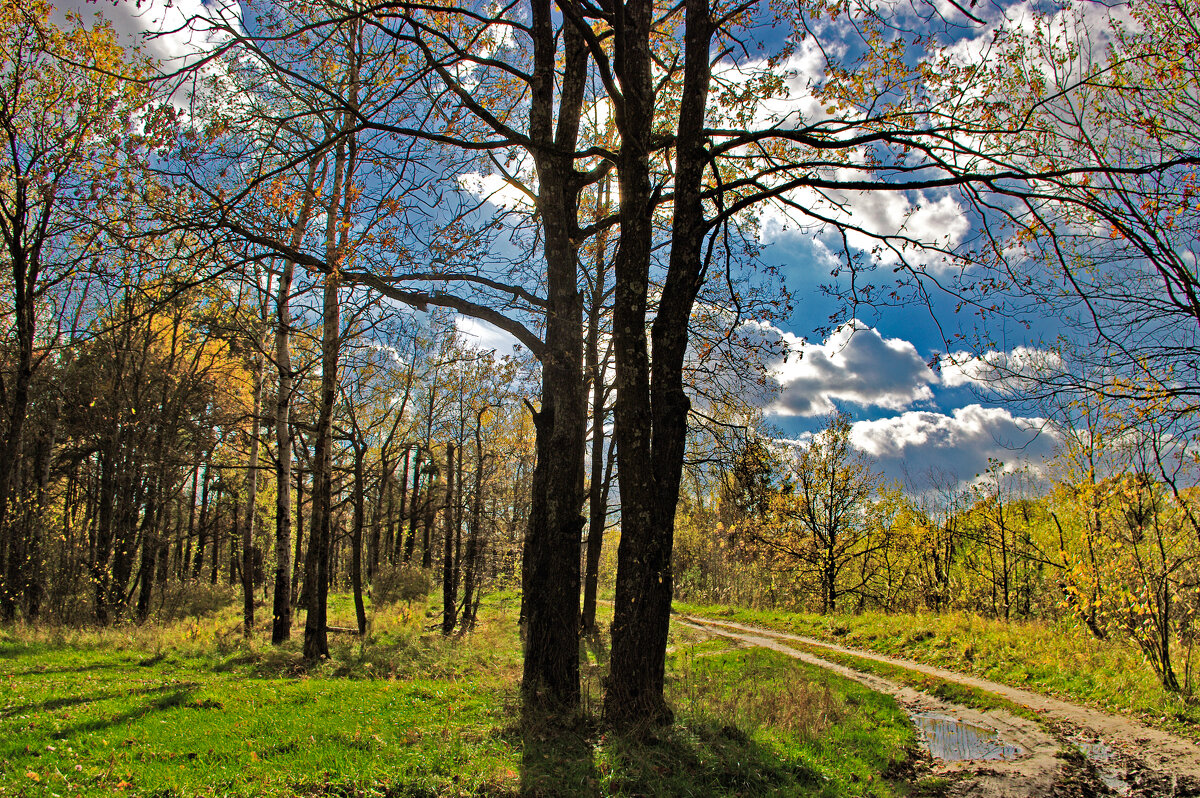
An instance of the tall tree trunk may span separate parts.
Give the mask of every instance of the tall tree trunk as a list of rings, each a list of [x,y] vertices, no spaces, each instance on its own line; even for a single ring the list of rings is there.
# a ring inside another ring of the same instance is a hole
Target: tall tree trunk
[[[625,30],[616,43],[624,106],[621,154],[618,165],[621,183],[621,246],[618,254],[614,335],[617,362],[616,439],[622,499],[622,534],[618,552],[618,571],[609,682],[604,704],[606,718],[618,728],[671,719],[663,695],[666,646],[673,585],[671,566],[674,524],[685,450],[689,401],[682,386],[690,313],[703,280],[702,247],[706,230],[701,193],[705,157],[703,127],[710,75],[710,45],[712,26],[707,0],[685,0],[685,61],[676,144],[674,217],[668,268],[652,330],[653,356],[652,372],[645,338],[645,315],[648,293],[650,195],[646,153],[654,111],[649,49],[650,4],[629,4],[618,26]]]
[[[265,367],[262,354],[257,354],[253,374],[253,408],[250,430],[246,507],[242,538],[243,633],[247,637],[252,636],[254,623],[254,575],[255,571],[254,552],[254,528],[257,515],[256,507],[257,501],[259,466],[259,455]],[[266,347],[262,336],[257,336],[259,353]]]
[[[276,299],[275,357],[277,369],[277,386],[275,424],[277,454],[276,477],[276,562],[272,617],[272,643],[278,645],[290,638],[292,622],[292,562],[289,558],[291,543],[292,511],[291,492],[292,453],[290,415],[293,379],[290,351],[290,303],[295,263],[288,257],[283,262]],[[314,157],[310,162],[300,209],[293,231],[291,243],[297,251],[303,242],[314,203],[314,190],[319,159]],[[299,563],[299,529],[295,563]]]
[[[591,299],[586,347],[586,365],[592,386],[592,429],[589,496],[589,520],[585,560],[583,606],[580,627],[585,635],[596,632],[595,623],[599,565],[607,516],[608,482],[605,472],[605,413],[607,356],[602,363],[599,350],[600,336],[600,323],[603,313],[606,266],[606,235],[601,231],[596,241],[595,277]],[[608,214],[607,183],[597,207],[597,219]]]
[[[446,496],[444,504],[443,589],[443,605],[442,634],[447,636],[452,633],[457,621],[457,600],[454,576],[456,566],[454,545],[455,515],[454,509],[455,471],[455,446],[453,442],[448,442],[446,466],[447,473]]]
[[[34,370],[34,350],[36,319],[36,288],[39,270],[38,258],[30,256],[21,239],[28,209],[27,180],[15,181],[12,214],[4,226],[17,236],[9,239],[8,256],[14,294],[12,309],[17,347],[14,381],[8,394],[4,443],[0,451],[0,574],[4,575],[0,588],[0,620],[11,621],[15,615],[23,559],[17,543],[17,530],[11,519],[15,476],[20,460]]]
[[[337,382],[340,317],[338,298],[339,276],[331,272],[325,276],[323,313],[324,317],[322,343],[322,374],[320,404],[313,467],[312,515],[309,527],[309,541],[306,557],[306,582],[304,591],[307,604],[304,643],[304,657],[310,660],[328,656],[326,601],[328,588],[332,498],[332,421]]]
[[[113,538],[114,511],[116,485],[114,461],[115,441],[109,441],[98,456],[99,472],[97,494],[97,517],[94,548],[90,565],[94,588],[94,611],[97,623],[104,626],[111,621],[111,610],[109,602],[110,591],[109,586],[111,580],[110,561]]]
[[[328,587],[332,505],[332,431],[333,409],[336,396],[340,323],[338,296],[339,276],[332,272],[325,276],[323,315],[321,395],[313,467],[312,517],[309,527],[309,543],[307,552],[305,596],[307,600],[304,646],[304,656],[311,660],[328,656],[326,601]]]
[[[333,190],[327,206],[326,255],[327,272],[324,283],[322,345],[322,380],[314,461],[313,520],[310,529],[309,560],[313,562],[313,581],[307,587],[308,608],[305,628],[304,655],[309,661],[328,655],[327,626],[327,604],[332,514],[332,469],[333,411],[337,393],[340,340],[340,310],[338,292],[341,281],[342,260],[348,252],[346,237],[349,233],[350,210],[354,200],[352,187],[356,165],[356,141],[348,128],[357,122],[348,111],[341,121],[350,137],[337,146],[334,163]],[[347,84],[350,108],[356,106],[358,73],[358,53],[356,49],[351,55],[351,65]]]
[[[397,507],[390,508],[388,521],[389,527],[388,537],[391,542],[389,553],[389,562],[394,566],[397,561],[397,553],[401,553],[404,562],[408,562],[411,552],[402,552],[404,529],[403,519],[409,511],[408,502],[408,477],[410,461],[411,448],[406,447],[404,452],[403,465],[400,478],[398,482],[400,493]]]
[[[412,491],[408,508],[408,529],[404,546],[403,561],[406,565],[411,562],[415,547],[416,529],[420,483],[420,475],[422,462],[420,446],[417,446],[413,472]]]
[[[163,466],[160,462],[155,482],[148,491],[148,500],[144,509],[141,554],[141,560],[139,568],[139,591],[135,609],[137,621],[142,624],[149,616],[154,581],[153,574],[156,564],[156,559],[160,546],[158,538],[159,531],[157,514],[162,490],[161,482]]]
[[[216,585],[218,581],[221,552],[222,536],[220,523],[222,510],[221,499],[225,491],[223,480],[218,481],[213,503],[213,507],[210,528],[211,533],[210,540],[210,584]]]
[[[203,475],[201,485],[200,507],[197,534],[197,546],[195,558],[193,565],[195,578],[200,578],[202,573],[204,554],[209,531],[210,520],[210,473],[211,467],[207,458],[211,458],[212,452],[204,453]]]
[[[240,575],[241,565],[238,554],[238,548],[239,542],[242,538],[242,506],[236,492],[231,491],[231,496],[233,507],[233,520],[229,536],[228,585],[232,587],[237,584]]]
[[[275,426],[277,455],[276,466],[276,521],[275,538],[276,562],[272,609],[272,644],[278,645],[290,639],[292,620],[291,604],[292,586],[292,562],[290,557],[292,522],[292,451],[290,421],[291,394],[293,377],[290,356],[290,296],[295,264],[289,259],[284,261],[277,292],[276,310],[277,320],[275,340],[275,356],[277,368],[277,384]],[[315,169],[315,164],[310,168],[310,175]],[[306,192],[306,204],[311,192]]]
[[[351,582],[356,614],[357,627],[360,635],[365,635],[367,622],[363,597],[362,562],[363,536],[365,520],[365,472],[364,461],[366,454],[365,449],[355,442],[354,483],[352,489],[353,512],[352,527],[352,545]]]
[[[532,480],[531,508],[524,549],[523,596],[525,642],[522,690],[527,704],[569,709],[579,705],[579,629],[581,516],[586,408],[583,372],[582,298],[578,289],[578,197],[582,182],[573,164],[587,74],[588,52],[579,30],[569,23],[562,30],[564,53],[557,130],[554,125],[556,39],[550,0],[532,0],[532,21],[534,51],[529,128],[540,189],[538,203],[543,226],[548,289],[540,410],[534,414],[537,459]]]
[[[49,516],[49,492],[50,474],[58,422],[58,408],[56,403],[40,436],[38,454],[35,467],[34,516],[31,520],[24,577],[25,611],[26,617],[32,621],[39,617],[46,587],[43,583],[42,540],[47,531]]]
[[[293,562],[292,585],[292,600],[293,608],[302,604],[307,605],[306,600],[302,593],[302,586],[307,583],[307,578],[301,579],[301,568],[307,564],[307,558],[303,556],[304,517],[304,477],[303,468],[296,471],[296,525],[296,536]]]
[[[475,621],[474,603],[477,581],[480,541],[482,534],[482,511],[484,484],[484,470],[485,458],[482,441],[482,419],[487,407],[479,411],[475,428],[475,445],[476,453],[474,487],[471,510],[468,525],[468,539],[465,556],[463,590],[461,629],[465,631],[473,628]]]

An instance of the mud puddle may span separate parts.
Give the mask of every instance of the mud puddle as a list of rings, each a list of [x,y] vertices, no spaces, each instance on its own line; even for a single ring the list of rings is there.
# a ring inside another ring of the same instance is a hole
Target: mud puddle
[[[1131,784],[1118,774],[1117,762],[1111,749],[1101,741],[1082,739],[1073,736],[1070,741],[1094,767],[1096,775],[1103,784],[1116,795],[1121,796],[1129,795],[1132,790]]]
[[[920,734],[925,746],[935,758],[945,761],[997,760],[1004,761],[1012,760],[1024,755],[1025,751],[1018,746],[1005,743],[994,730],[966,722],[948,715],[930,712],[914,712],[909,715]]]

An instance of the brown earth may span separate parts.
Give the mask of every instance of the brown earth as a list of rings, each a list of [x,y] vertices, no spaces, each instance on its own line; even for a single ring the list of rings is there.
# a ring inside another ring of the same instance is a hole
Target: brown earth
[[[742,644],[771,649],[849,678],[879,692],[894,696],[910,713],[935,712],[997,732],[1002,742],[1020,747],[1024,754],[1008,761],[932,761],[932,775],[945,777],[949,783],[940,794],[978,798],[1029,798],[1106,795],[1148,796],[1200,796],[1200,746],[1164,731],[1147,727],[1137,721],[1014,687],[901,658],[845,647],[817,639],[719,620],[681,614],[677,620],[694,629]],[[953,704],[876,675],[861,672],[787,645],[788,641],[887,664],[992,694],[1037,713],[1038,722],[1000,709],[981,710]]]

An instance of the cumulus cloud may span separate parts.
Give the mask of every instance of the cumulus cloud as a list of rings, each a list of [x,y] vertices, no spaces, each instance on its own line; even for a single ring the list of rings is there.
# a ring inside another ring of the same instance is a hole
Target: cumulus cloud
[[[911,342],[895,338],[885,338],[877,331],[855,320],[837,329],[823,344],[810,344],[790,334],[782,333],[790,351],[801,355],[775,364],[775,376],[781,387],[780,397],[767,411],[786,416],[816,416],[836,411],[835,401],[849,402],[860,406],[899,410],[918,402],[933,399],[931,385],[938,381]]]
[[[458,332],[471,347],[483,351],[491,350],[501,354],[510,354],[520,345],[512,335],[486,322],[461,315],[457,315],[454,320]]]
[[[942,359],[941,370],[941,384],[951,388],[965,386],[984,390],[1003,396],[1013,396],[1030,387],[1040,374],[1061,372],[1065,365],[1060,355],[1051,351],[1022,345],[1006,352],[992,350],[978,356],[965,352],[955,352]]]
[[[503,176],[496,174],[469,173],[461,175],[457,178],[459,185],[470,194],[501,209],[509,210],[521,208],[530,211],[533,207],[532,199],[524,190]]]
[[[1014,416],[1007,408],[987,408],[975,403],[953,410],[951,415],[926,411],[909,411],[895,417],[855,422],[852,427],[851,443],[878,460],[888,477],[920,479],[930,473],[950,474],[967,480],[987,470],[989,457],[1004,462],[1010,467],[1028,463],[1036,468],[1054,453],[1058,439],[1041,418]]]
[[[940,266],[955,267],[954,262],[944,256],[943,251],[952,251],[965,240],[972,229],[966,211],[956,198],[947,193],[934,194],[918,191],[822,191],[804,189],[788,193],[786,198],[793,207],[772,203],[764,204],[760,237],[764,244],[779,241],[800,232],[817,232],[816,242],[822,253],[828,257],[843,246],[841,235],[830,226],[845,226],[845,243],[853,250],[871,252],[884,265],[899,263],[902,258],[909,263],[936,269]],[[818,223],[795,208],[809,208],[813,214],[827,220],[828,224]],[[862,179],[861,173],[839,175],[846,179]]]

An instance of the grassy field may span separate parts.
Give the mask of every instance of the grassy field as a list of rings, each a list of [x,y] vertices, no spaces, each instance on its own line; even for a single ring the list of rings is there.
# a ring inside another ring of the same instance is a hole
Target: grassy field
[[[478,630],[464,638],[445,639],[431,630],[438,608],[418,601],[372,611],[372,630],[367,639],[338,635],[329,661],[308,668],[299,657],[297,642],[279,649],[241,637],[232,606],[197,620],[95,631],[12,628],[0,631],[0,794],[26,796],[124,795],[131,796],[564,796],[905,795],[902,772],[915,737],[902,712],[890,699],[767,651],[722,651],[719,645],[697,642],[686,628],[673,631],[668,688],[677,717],[674,725],[639,738],[623,738],[604,731],[597,714],[607,648],[603,640],[588,641],[584,682],[585,712],[565,725],[519,717],[517,694],[521,659],[514,620],[518,597],[504,593],[486,601]],[[331,624],[349,625],[353,610],[343,596],[332,607]]]
[[[1101,641],[1070,625],[995,621],[963,613],[899,615],[870,614],[830,616],[675,603],[675,611],[739,621],[922,662],[1067,699],[1109,711],[1136,716],[1149,723],[1200,740],[1200,703],[1165,691],[1141,653],[1130,646],[1115,641]]]

